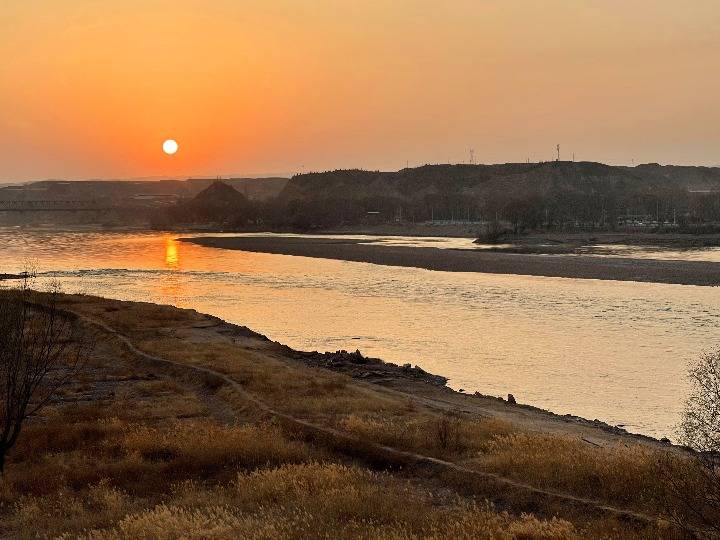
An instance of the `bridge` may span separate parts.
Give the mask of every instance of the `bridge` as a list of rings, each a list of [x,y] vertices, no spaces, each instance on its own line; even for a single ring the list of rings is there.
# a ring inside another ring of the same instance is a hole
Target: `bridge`
[[[114,210],[114,208],[109,206],[100,204],[93,200],[14,200],[12,201],[0,201],[0,212],[67,212],[90,211],[105,211]]]

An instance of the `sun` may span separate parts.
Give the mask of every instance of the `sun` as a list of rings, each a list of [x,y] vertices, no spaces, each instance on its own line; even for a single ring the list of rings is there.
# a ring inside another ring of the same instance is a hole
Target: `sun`
[[[178,150],[179,146],[177,142],[173,139],[169,139],[164,141],[162,146],[163,150],[166,154],[171,155],[175,154]]]

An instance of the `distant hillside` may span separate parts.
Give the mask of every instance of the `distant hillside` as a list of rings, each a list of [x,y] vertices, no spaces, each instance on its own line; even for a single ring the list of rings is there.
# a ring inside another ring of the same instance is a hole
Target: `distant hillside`
[[[186,204],[200,206],[207,206],[222,207],[233,206],[239,204],[247,204],[248,200],[246,197],[233,187],[222,181],[216,180],[206,188],[200,192],[190,201]]]
[[[290,179],[277,177],[278,178],[237,178],[221,179],[224,183],[231,186],[251,200],[261,201],[270,199],[277,196],[285,187]],[[190,179],[186,181],[191,191],[203,189],[215,181],[211,179]]]
[[[461,224],[464,228],[520,231],[525,229],[582,230],[629,228],[675,229],[704,227],[720,230],[720,168],[646,164],[634,167],[614,166],[591,162],[556,162],[480,165],[429,165],[392,172],[343,170],[297,175],[292,178],[237,178],[224,180],[219,185],[212,179],[137,181],[41,181],[25,185],[0,188],[0,204],[10,201],[65,201],[82,206],[86,201],[99,208],[111,209],[112,213],[0,212],[0,220],[27,223],[39,221],[57,223],[73,220],[84,223],[145,224],[152,221],[155,226],[181,226],[188,223],[242,228],[248,226],[278,230],[315,229],[408,223]]]
[[[632,187],[649,186],[673,186],[689,189],[711,189],[720,190],[720,168],[643,165],[635,167],[618,167],[590,162],[548,162],[528,164],[475,165],[430,165],[393,172],[377,172],[357,170],[344,170],[298,175],[293,177],[279,196],[287,200],[309,197],[356,196],[384,195],[388,196],[411,197],[426,193],[461,192],[468,194],[480,194],[495,190],[549,191],[555,189],[580,189],[605,188],[626,182]]]
[[[633,168],[625,167],[621,167],[632,172],[645,179],[654,179],[658,181],[664,180],[693,191],[716,191],[720,190],[720,167],[680,166],[674,165],[644,164]]]
[[[619,167],[590,162],[545,162],[545,163],[485,165],[431,165],[394,172],[347,170],[305,174],[293,177],[278,197],[289,208],[288,219],[319,226],[356,222],[363,219],[390,220],[504,220],[516,227],[575,225],[604,226],[630,216],[652,216],[658,222],[681,219],[720,220],[720,207],[693,194],[697,192],[720,192],[720,168],[667,166],[650,164],[633,167]],[[307,223],[307,216],[313,216],[311,223]]]
[[[231,186],[222,181],[216,180],[190,200],[183,201],[167,209],[153,220],[156,225],[184,223],[191,224],[205,224],[214,223],[233,226],[241,226],[248,222],[254,215],[254,208],[250,201],[241,193]]]
[[[71,181],[49,180],[20,185],[13,185],[0,188],[0,201],[35,200],[51,200],[55,201],[76,200],[91,200],[107,202],[113,206],[147,206],[167,204],[183,199],[191,198],[213,183],[215,179],[189,179],[185,180],[110,181],[97,180],[85,181]],[[285,178],[233,178],[224,181],[252,200],[266,200],[279,194],[289,180]]]

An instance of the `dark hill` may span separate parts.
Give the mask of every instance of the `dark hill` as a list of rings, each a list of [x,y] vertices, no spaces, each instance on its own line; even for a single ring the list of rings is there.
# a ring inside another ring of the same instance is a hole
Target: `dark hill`
[[[696,178],[698,174],[685,174],[664,175],[644,166],[635,168],[615,167],[593,162],[547,162],[545,163],[484,165],[430,165],[393,172],[377,172],[358,170],[344,170],[298,175],[292,178],[279,196],[286,200],[308,197],[360,196],[383,195],[409,197],[422,193],[463,192],[480,194],[486,191],[496,189],[548,190],[560,188],[573,189],[588,187],[610,186],[620,182],[637,186],[682,184],[685,179]],[[720,189],[720,169],[709,169],[715,173],[702,176]]]
[[[251,200],[263,201],[277,196],[286,185],[289,179],[285,178],[281,178],[274,177],[270,178],[233,178],[223,179],[222,182],[234,188]],[[196,193],[200,190],[212,184],[215,180],[201,179],[190,179],[186,181],[189,188]]]
[[[167,210],[165,218],[170,223],[214,223],[238,226],[247,223],[254,215],[254,208],[248,199],[234,188],[221,181],[215,181],[190,200],[182,202]]]
[[[344,170],[298,175],[292,178],[280,194],[278,199],[287,206],[287,220],[300,219],[308,226],[323,226],[358,222],[364,219],[389,220],[502,220],[510,222],[516,227],[553,226],[606,226],[628,216],[641,216],[661,222],[680,219],[720,220],[720,209],[716,203],[712,208],[692,194],[696,190],[720,192],[720,168],[665,166],[651,164],[634,167],[621,167],[592,162],[560,162],[516,163],[489,165],[429,165],[392,172]]]
[[[209,186],[197,194],[188,204],[199,206],[214,206],[219,207],[232,206],[238,204],[247,204],[247,198],[233,187],[221,181],[215,181]]]

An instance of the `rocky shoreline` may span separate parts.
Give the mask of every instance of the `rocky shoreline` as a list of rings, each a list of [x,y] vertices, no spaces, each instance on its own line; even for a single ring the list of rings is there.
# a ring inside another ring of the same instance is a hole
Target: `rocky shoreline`
[[[418,366],[413,366],[408,363],[401,366],[374,358],[366,357],[358,350],[350,352],[344,350],[321,353],[316,351],[312,352],[305,352],[297,351],[287,348],[292,352],[293,358],[311,366],[324,368],[344,373],[358,379],[362,379],[373,382],[389,377],[409,379],[441,387],[445,387],[449,379],[445,377],[429,373]]]
[[[613,434],[668,446],[672,444],[668,438],[657,439],[653,437],[629,432],[623,428],[609,424],[598,419],[591,420],[571,414],[560,415],[551,411],[527,404],[518,403],[511,393],[506,399],[477,392],[469,395],[461,390],[455,390],[447,386],[448,378],[430,373],[415,365],[407,364],[399,365],[374,358],[363,356],[360,351],[350,352],[343,350],[322,353],[317,351],[308,352],[298,351],[283,345],[290,357],[310,366],[327,369],[348,375],[355,379],[364,380],[371,383],[382,384],[391,380],[409,380],[438,387],[444,391],[470,399],[492,400],[510,407],[516,407],[555,418],[564,422],[580,424]]]

